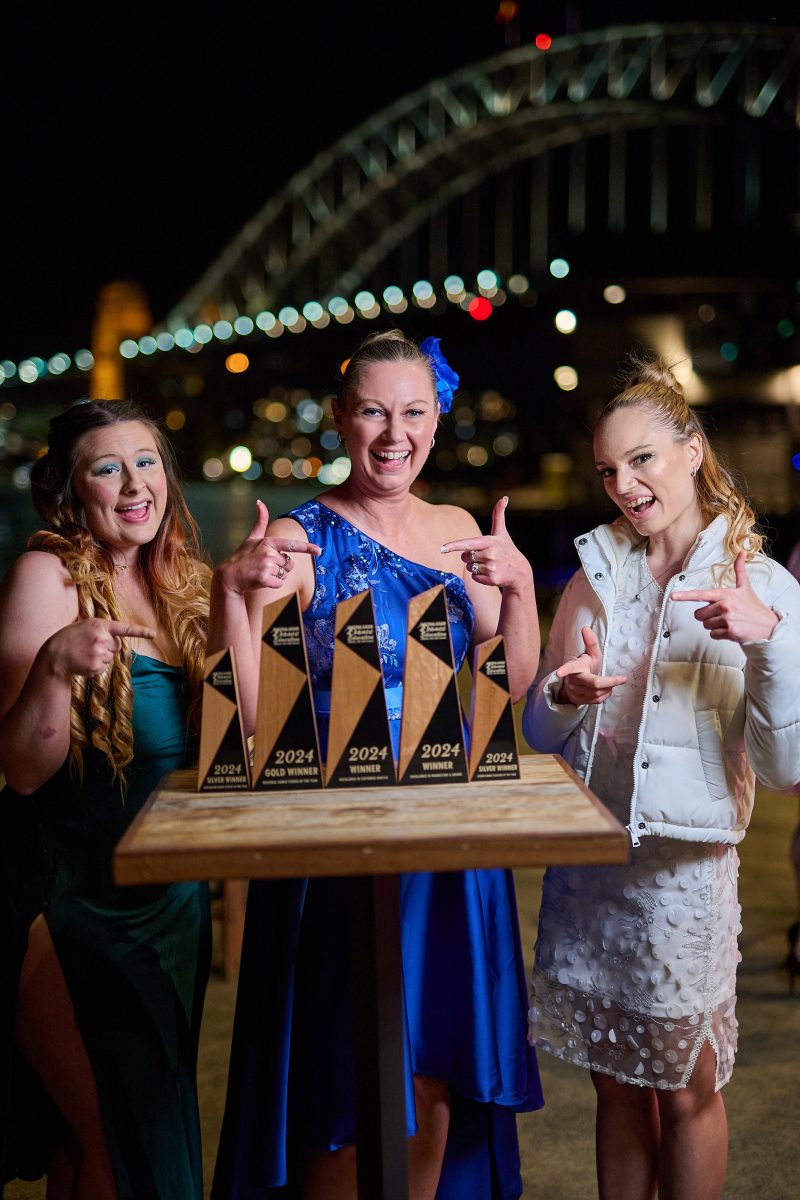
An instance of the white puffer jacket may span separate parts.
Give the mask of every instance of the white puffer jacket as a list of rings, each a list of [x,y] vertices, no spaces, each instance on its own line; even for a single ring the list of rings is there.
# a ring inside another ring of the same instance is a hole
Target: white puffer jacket
[[[635,846],[641,836],[659,835],[692,841],[734,843],[741,841],[751,816],[756,775],[768,788],[785,789],[800,780],[800,585],[780,564],[760,555],[746,567],[755,592],[780,618],[769,639],[742,644],[713,639],[693,614],[702,605],[668,599],[673,590],[720,587],[718,567],[729,560],[723,545],[727,522],[721,515],[700,533],[679,574],[672,577],[665,588],[649,669],[638,735],[628,829]],[[542,667],[527,697],[522,728],[530,745],[541,752],[562,754],[590,787],[600,706],[559,704],[553,699],[561,686],[554,669],[584,650],[581,627],[592,627],[605,658],[609,621],[614,609],[616,582],[625,560],[639,541],[626,520],[622,518],[575,540],[582,565],[567,585],[555,616]]]

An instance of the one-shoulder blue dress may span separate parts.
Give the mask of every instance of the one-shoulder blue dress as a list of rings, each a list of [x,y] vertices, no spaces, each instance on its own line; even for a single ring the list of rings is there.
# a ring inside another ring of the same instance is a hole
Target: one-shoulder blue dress
[[[350,891],[348,879],[257,881],[250,885],[225,1114],[212,1196],[217,1200],[263,1200],[296,1195],[298,1168],[304,1149],[333,1150],[356,1141],[350,1005]],[[406,1017],[406,1106],[408,1135],[416,1131],[412,1074],[447,1080],[451,1095],[451,1124],[437,1200],[516,1200],[522,1193],[515,1113],[540,1108],[542,1100],[535,1055],[526,1038],[527,994],[511,872],[501,870],[406,874],[401,879],[401,934]],[[326,745],[336,603],[369,588],[372,594],[394,749],[399,745],[407,603],[414,595],[444,583],[456,666],[460,668],[470,641],[475,616],[461,577],[409,561],[377,543],[325,505],[312,500],[289,513],[323,551],[315,561],[316,589],[303,621],[323,752]]]

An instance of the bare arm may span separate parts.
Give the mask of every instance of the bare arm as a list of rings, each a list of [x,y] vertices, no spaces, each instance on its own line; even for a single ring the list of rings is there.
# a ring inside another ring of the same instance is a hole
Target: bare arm
[[[261,614],[265,604],[291,592],[299,592],[303,608],[311,598],[314,584],[312,556],[320,553],[319,547],[309,543],[301,527],[293,520],[284,518],[270,523],[268,509],[258,500],[258,517],[251,532],[239,548],[215,570],[212,580],[208,643],[209,654],[233,645],[237,666],[244,732],[249,736],[255,729],[260,658]]]
[[[493,507],[491,535],[482,536],[475,525],[475,535],[449,542],[442,547],[443,554],[461,550],[461,558],[468,566],[466,585],[475,610],[475,626],[472,643],[477,644],[497,634],[502,635],[505,641],[506,659],[512,700],[517,700],[526,693],[535,676],[539,664],[540,634],[533,576],[530,564],[516,547],[508,534],[505,524],[505,511],[508,502],[505,496]]]
[[[39,551],[23,555],[12,568],[4,584],[0,601],[0,673],[4,682],[0,699],[0,763],[10,786],[24,795],[32,793],[58,771],[68,754],[70,743],[71,688],[73,675],[89,675],[103,672],[120,646],[120,636],[154,637],[154,630],[100,619],[78,621],[77,595],[66,570],[56,557]]]

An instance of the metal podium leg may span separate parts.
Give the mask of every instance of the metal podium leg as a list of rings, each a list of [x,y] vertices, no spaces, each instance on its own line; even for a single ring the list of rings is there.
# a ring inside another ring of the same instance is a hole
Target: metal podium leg
[[[358,1196],[363,1200],[408,1200],[407,1148],[405,1106],[402,970],[400,939],[400,876],[353,878],[353,1017],[356,1095]]]

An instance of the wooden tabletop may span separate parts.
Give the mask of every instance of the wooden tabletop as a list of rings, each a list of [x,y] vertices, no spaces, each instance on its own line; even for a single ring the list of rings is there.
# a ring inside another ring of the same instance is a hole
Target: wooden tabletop
[[[166,777],[122,838],[113,856],[116,882],[136,884],[184,880],[386,874],[395,872],[616,862],[628,860],[628,840],[623,828],[556,754],[522,756],[520,781],[421,786],[218,794],[196,792],[197,770],[177,771]]]

